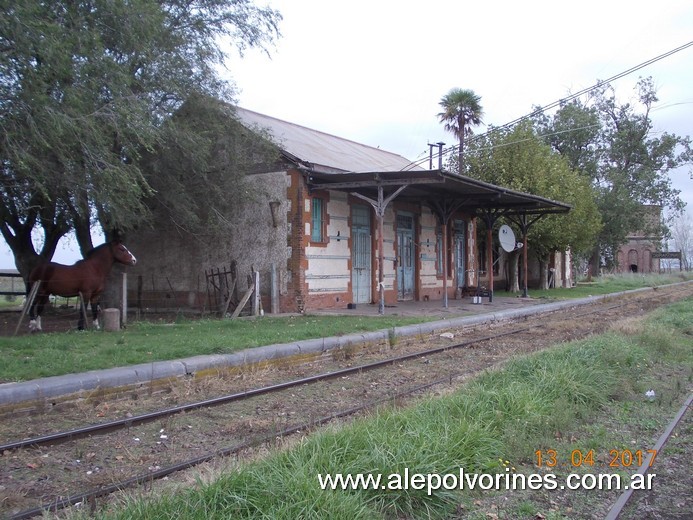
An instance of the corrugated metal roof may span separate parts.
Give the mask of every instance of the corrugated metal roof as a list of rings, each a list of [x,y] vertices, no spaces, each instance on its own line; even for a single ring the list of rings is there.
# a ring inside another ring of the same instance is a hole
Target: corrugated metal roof
[[[316,171],[329,172],[360,172],[383,171],[399,171],[405,168],[409,170],[421,170],[421,167],[412,167],[409,160],[397,154],[342,138],[241,108],[236,106],[236,114],[242,123],[252,129],[257,127],[269,132],[279,147],[302,162],[311,164]]]
[[[398,200],[408,200],[413,202],[436,201],[451,199],[463,201],[463,206],[471,210],[504,209],[508,215],[521,214],[565,213],[571,209],[571,205],[505,188],[467,177],[440,170],[431,171],[415,166],[407,159],[399,155],[241,108],[235,107],[237,116],[243,125],[251,129],[263,129],[271,135],[277,144],[298,166],[309,170],[308,181],[311,186],[323,189],[356,192],[375,200],[378,186],[384,186],[386,193],[392,193],[405,184],[407,188],[398,196]]]
[[[373,200],[378,199],[378,186],[382,186],[386,196],[403,186],[408,187],[397,196],[397,200],[418,203],[427,203],[435,201],[456,200],[461,202],[460,207],[473,211],[482,210],[505,210],[506,215],[529,214],[568,213],[571,209],[571,205],[542,197],[498,186],[475,179],[438,170],[428,170],[415,172],[374,172],[344,173],[338,176],[315,172],[308,176],[308,183],[317,189],[336,190],[359,193]]]

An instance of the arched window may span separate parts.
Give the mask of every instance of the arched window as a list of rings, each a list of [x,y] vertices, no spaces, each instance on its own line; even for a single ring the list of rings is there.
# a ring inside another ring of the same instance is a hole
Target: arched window
[[[628,267],[630,272],[638,272],[638,255],[637,250],[633,249],[631,249],[628,254]]]

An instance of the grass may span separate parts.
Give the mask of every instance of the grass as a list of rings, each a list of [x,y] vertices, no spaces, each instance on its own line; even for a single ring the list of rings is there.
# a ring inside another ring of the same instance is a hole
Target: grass
[[[129,325],[127,329],[116,333],[93,331],[37,334],[12,338],[0,337],[0,353],[4,362],[0,366],[0,382],[28,380],[37,378],[98,369],[188,357],[197,355],[230,353],[244,349],[271,344],[385,329],[425,321],[425,318],[337,316],[296,316],[283,318],[265,317],[261,319],[223,320],[179,320],[175,323],[140,322]]]
[[[693,280],[693,272],[678,272],[669,274],[638,274],[634,273],[607,275],[596,278],[591,282],[578,282],[575,287],[567,288],[555,288],[547,290],[529,289],[529,296],[536,298],[563,299],[576,298],[613,293],[645,287],[655,287],[689,280]]]
[[[276,452],[223,475],[215,481],[150,500],[130,500],[124,509],[112,511],[104,518],[115,519],[184,518],[188,519],[241,518],[305,519],[450,518],[472,518],[488,518],[478,506],[484,504],[487,496],[464,491],[438,491],[429,496],[424,489],[375,489],[352,491],[320,490],[317,475],[326,473],[404,474],[406,467],[412,473],[457,474],[462,467],[468,473],[495,472],[504,474],[511,465],[514,471],[536,473],[535,452],[557,447],[557,432],[582,431],[578,447],[608,454],[609,449],[634,446],[628,437],[617,446],[614,435],[629,421],[642,422],[646,417],[661,418],[664,402],[676,403],[692,380],[693,366],[693,297],[651,315],[636,335],[613,332],[511,361],[501,369],[487,372],[450,396],[426,399],[411,408],[382,410],[344,426],[329,428],[302,441],[296,448]],[[514,517],[566,518],[552,505],[512,492],[509,499]],[[647,385],[656,385],[660,400],[652,403],[642,397]],[[600,427],[599,421],[606,417],[620,425],[616,428]],[[563,459],[570,453],[564,443],[560,453]],[[572,435],[566,435],[566,443],[578,442]],[[579,497],[583,502],[597,495],[590,494]],[[678,373],[673,383],[670,374]]]
[[[21,303],[21,297],[14,297],[0,296],[0,309],[13,309],[18,307]]]
[[[384,329],[431,320],[426,318],[335,316],[302,316],[283,318],[267,317],[255,320],[178,320],[174,323],[161,323],[147,322],[131,323],[127,329],[117,333],[91,331],[42,334],[12,338],[0,337],[0,355],[4,361],[0,366],[0,382],[21,381],[63,374],[182,358],[199,355],[229,353],[248,348],[278,343]],[[530,296],[551,299],[573,298],[619,291],[646,286],[657,286],[682,280],[683,275],[693,278],[692,272],[672,275],[648,275],[604,276],[593,285],[566,289],[553,289],[549,291],[530,291]],[[390,335],[390,346],[395,347],[396,337]]]

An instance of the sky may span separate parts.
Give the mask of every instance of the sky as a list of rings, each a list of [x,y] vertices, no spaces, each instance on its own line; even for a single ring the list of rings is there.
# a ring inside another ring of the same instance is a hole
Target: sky
[[[533,106],[544,106],[693,41],[693,2],[687,0],[644,1],[640,0],[583,0],[579,2],[487,0],[483,2],[387,0],[254,0],[257,5],[268,5],[282,13],[281,36],[267,54],[255,49],[240,55],[232,50],[222,75],[236,85],[238,105],[264,114],[400,154],[412,161],[428,157],[428,142],[456,143],[438,120],[440,98],[453,88],[471,89],[481,97],[485,124],[500,126],[530,112]],[[614,82],[619,102],[633,101],[638,77],[653,77],[660,99],[651,114],[655,133],[665,132],[693,136],[693,47],[689,47]],[[688,167],[672,173],[672,181],[693,214],[693,186]],[[0,268],[15,267],[6,245],[0,241]],[[75,243],[59,247],[55,260],[68,262]]]

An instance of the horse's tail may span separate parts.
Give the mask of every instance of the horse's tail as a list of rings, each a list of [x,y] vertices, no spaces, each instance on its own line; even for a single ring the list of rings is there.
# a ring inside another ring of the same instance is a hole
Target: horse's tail
[[[34,299],[39,296],[39,293],[45,293],[45,287],[40,287],[34,290],[35,284],[42,283],[49,279],[52,272],[51,264],[48,262],[42,262],[32,269],[25,283],[27,301],[32,293],[32,290],[37,292]]]
[[[27,298],[31,290],[31,289],[35,283],[43,278],[43,274],[45,269],[45,263],[41,263],[35,267],[31,270],[27,279],[25,282],[26,292]]]

